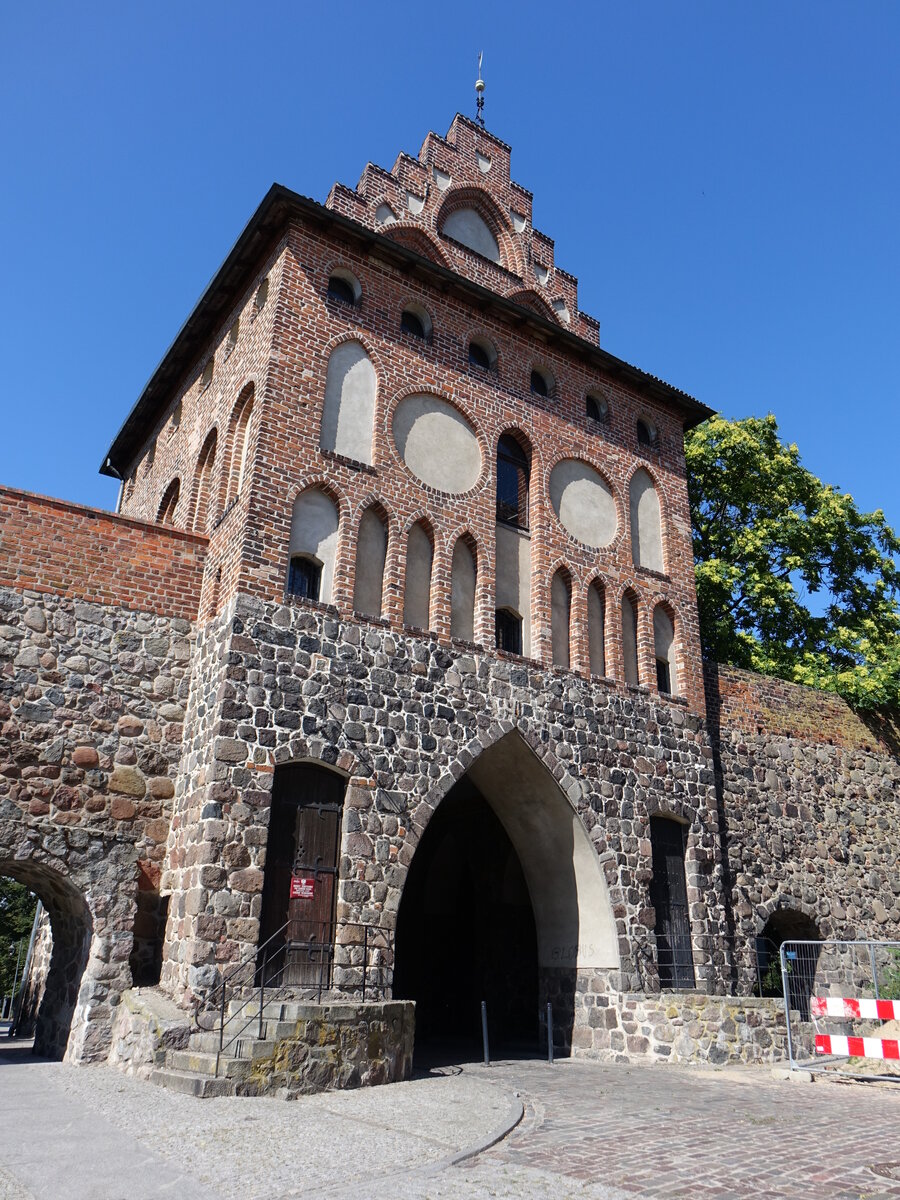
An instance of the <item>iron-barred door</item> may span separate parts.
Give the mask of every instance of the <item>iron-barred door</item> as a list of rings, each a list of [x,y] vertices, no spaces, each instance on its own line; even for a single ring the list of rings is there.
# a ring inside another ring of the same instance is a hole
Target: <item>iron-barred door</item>
[[[661,987],[691,990],[695,985],[685,868],[685,855],[687,827],[672,819],[651,817],[652,866],[653,874],[650,890],[651,900],[656,912],[657,961]]]

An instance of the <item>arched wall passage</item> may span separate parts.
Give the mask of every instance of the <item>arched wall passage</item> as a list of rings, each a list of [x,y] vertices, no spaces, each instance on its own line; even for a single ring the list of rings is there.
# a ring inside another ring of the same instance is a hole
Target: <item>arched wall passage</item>
[[[555,1007],[557,1021],[572,1030],[577,972],[611,972],[619,967],[618,938],[606,880],[585,826],[552,775],[515,730],[482,751],[459,782],[447,790],[435,810],[434,821],[445,801],[454,803],[466,787],[486,802],[515,852],[515,863],[497,861],[492,868],[499,873],[521,871],[533,915],[535,956],[542,998],[566,996],[568,1011]],[[416,879],[414,854],[399,908],[396,971],[399,995],[411,973],[403,957],[418,954],[416,938],[409,936],[408,910],[418,905],[427,883]],[[456,972],[476,971],[479,965],[468,960],[464,934],[455,944],[446,946]],[[418,848],[427,844],[428,823],[421,831]],[[525,936],[518,924],[509,936]],[[563,1044],[569,1044],[568,1033],[563,1031]]]
[[[550,968],[564,964],[582,969],[613,969],[619,966],[618,941],[607,885],[586,828],[554,778],[519,735],[513,731],[488,748],[473,762],[468,774],[502,822],[520,858],[535,914],[540,966]]]
[[[75,1027],[83,1021],[91,984],[83,978],[90,954],[94,923],[84,896],[72,880],[47,865],[33,860],[0,857],[0,875],[17,880],[37,895],[49,915],[52,934],[52,949],[49,969],[34,1028],[34,1051],[36,1055],[58,1059],[77,1056],[67,1051],[72,1035],[79,1032]],[[80,1010],[80,1020],[75,1021],[76,1009]]]

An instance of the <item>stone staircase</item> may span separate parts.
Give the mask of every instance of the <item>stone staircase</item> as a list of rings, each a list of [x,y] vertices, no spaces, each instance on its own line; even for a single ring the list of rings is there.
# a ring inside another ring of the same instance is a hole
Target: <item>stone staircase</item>
[[[186,1048],[161,1051],[150,1077],[152,1082],[178,1092],[204,1098],[242,1094],[261,1094],[260,1079],[254,1087],[254,1066],[272,1059],[281,1044],[293,1042],[301,1043],[301,1026],[309,1012],[309,1003],[300,1001],[268,1001],[264,1004],[262,1025],[260,1026],[258,1005],[237,999],[229,1003],[225,1033],[225,1050],[219,1055],[220,1031],[193,1032]]]
[[[415,1007],[407,1001],[363,1002],[324,999],[321,1003],[283,997],[265,1001],[261,1023],[258,1000],[237,997],[228,1003],[224,1050],[219,1054],[220,1029],[193,1032],[184,1046],[159,1050],[149,1078],[154,1083],[185,1094],[203,1098],[237,1095],[290,1097],[334,1088],[357,1087],[410,1077]]]

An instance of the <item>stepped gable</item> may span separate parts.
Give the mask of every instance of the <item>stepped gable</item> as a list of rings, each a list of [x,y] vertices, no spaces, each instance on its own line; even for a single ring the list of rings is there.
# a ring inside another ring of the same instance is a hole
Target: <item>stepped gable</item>
[[[510,147],[469,119],[457,113],[445,138],[431,131],[425,139],[417,159],[401,153],[390,170],[368,163],[355,190],[335,183],[326,201],[326,207],[385,235],[473,281],[487,287],[594,344],[599,342],[599,322],[578,310],[577,279],[554,264],[554,240],[532,227],[532,193],[510,179]]]

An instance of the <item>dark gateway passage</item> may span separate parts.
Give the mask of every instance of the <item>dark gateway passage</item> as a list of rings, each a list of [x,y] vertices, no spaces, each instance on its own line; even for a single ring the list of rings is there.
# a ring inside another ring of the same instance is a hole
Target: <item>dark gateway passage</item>
[[[448,1061],[481,1053],[481,1000],[487,1001],[492,1054],[536,1051],[538,1034],[538,974],[535,923],[529,894],[517,854],[500,820],[472,783],[464,778],[449,792],[432,817],[412,862],[398,913],[394,996],[416,1000],[416,1053]]]

